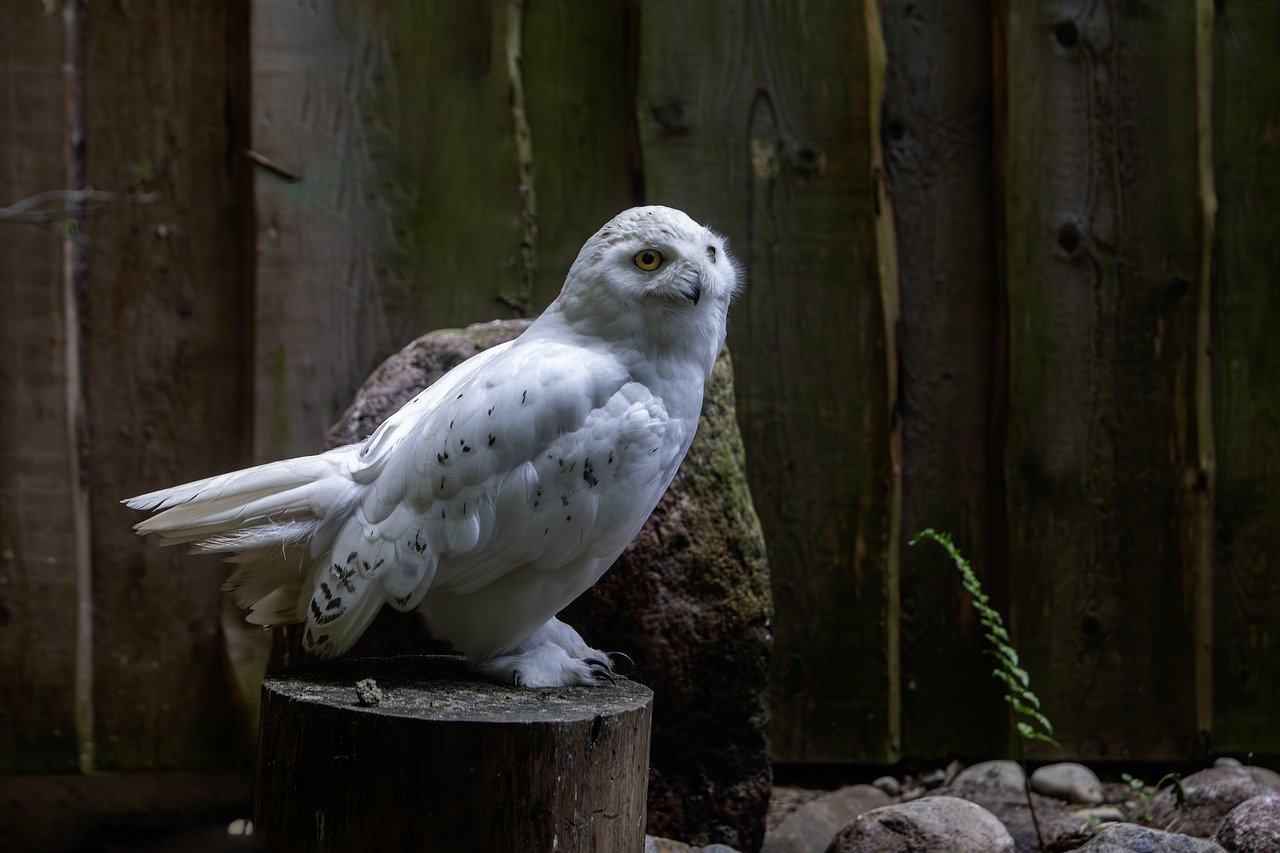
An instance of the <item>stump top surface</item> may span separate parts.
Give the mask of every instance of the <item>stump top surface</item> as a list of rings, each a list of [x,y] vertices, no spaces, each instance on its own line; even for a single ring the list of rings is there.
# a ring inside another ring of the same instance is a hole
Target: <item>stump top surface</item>
[[[605,683],[602,687],[521,688],[488,682],[470,672],[463,658],[451,656],[402,656],[387,658],[363,658],[338,660],[283,670],[267,676],[262,689],[294,701],[334,707],[344,707],[356,712],[438,721],[532,723],[565,722],[619,714],[638,709],[652,701],[653,692],[640,683],[619,677],[616,686]],[[356,685],[366,679],[373,679],[383,694],[377,705],[361,705]]]

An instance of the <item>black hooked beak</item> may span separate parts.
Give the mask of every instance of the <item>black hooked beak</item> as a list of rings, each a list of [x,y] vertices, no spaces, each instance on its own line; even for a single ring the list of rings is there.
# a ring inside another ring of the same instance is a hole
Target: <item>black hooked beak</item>
[[[700,278],[689,285],[688,289],[683,291],[683,295],[692,301],[695,306],[699,303],[702,293],[702,287]]]

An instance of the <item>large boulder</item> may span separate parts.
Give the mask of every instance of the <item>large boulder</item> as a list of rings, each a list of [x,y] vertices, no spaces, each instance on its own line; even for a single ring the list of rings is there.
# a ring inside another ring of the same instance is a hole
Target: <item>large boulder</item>
[[[721,843],[752,852],[761,846],[772,775],[765,743],[765,688],[770,642],[771,599],[763,539],[747,485],[743,447],[736,421],[731,363],[726,351],[718,360],[706,389],[699,432],[675,480],[637,539],[600,582],[562,614],[596,648],[625,652],[636,661],[632,675],[655,691],[648,832],[701,845]],[[518,336],[530,321],[513,319],[427,333],[387,360],[365,381],[354,401],[326,436],[330,447],[359,441],[412,397],[469,356]],[[438,651],[419,618],[386,608],[350,654],[386,655]]]

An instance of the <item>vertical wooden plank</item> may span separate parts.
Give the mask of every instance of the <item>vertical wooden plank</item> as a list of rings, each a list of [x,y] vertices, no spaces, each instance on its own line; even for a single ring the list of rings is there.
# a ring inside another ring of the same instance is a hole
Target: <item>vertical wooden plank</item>
[[[988,451],[994,342],[995,295],[992,148],[991,12],[989,0],[913,2],[890,0],[884,3],[884,30],[889,60],[882,138],[895,213],[902,313],[899,342],[903,447],[903,535],[908,539],[925,526],[952,532],[991,592],[999,596],[1004,577],[987,546],[991,464]],[[904,753],[917,756],[990,755],[1003,747],[1003,728],[990,723],[1003,707],[996,684],[989,682],[989,660],[981,654],[983,635],[952,566],[942,550],[926,546],[901,551],[903,724]]]
[[[1214,749],[1244,752],[1280,753],[1280,730],[1275,726],[1280,699],[1280,527],[1280,400],[1275,371],[1280,362],[1280,294],[1276,283],[1280,275],[1280,115],[1280,5],[1263,2],[1219,3],[1214,39],[1214,118],[1218,208],[1213,307],[1213,376],[1218,475],[1215,530]]]
[[[1192,586],[1197,570],[1187,524],[1210,475],[1198,469],[1195,408],[1201,232],[1193,6],[1047,3],[1008,3],[1006,216],[1009,329],[1009,409],[1006,453],[1012,628],[1066,752],[1082,759],[1170,759],[1193,750],[1196,735]]]
[[[242,309],[251,287],[241,277],[241,216],[248,201],[237,178],[243,123],[235,116],[247,66],[246,2],[166,0],[144,4],[91,3],[86,6],[87,181],[94,187],[155,192],[154,204],[109,204],[85,223],[89,243],[88,400],[93,447],[92,472],[97,754],[100,769],[199,768],[235,765],[233,708],[219,620],[222,564],[143,542],[130,529],[137,516],[118,503],[122,497],[234,468],[241,460]]]
[[[83,492],[72,471],[78,452],[72,401],[78,399],[69,374],[77,354],[67,332],[74,329],[77,313],[66,294],[65,242],[53,222],[29,223],[7,216],[0,220],[0,418],[7,426],[0,438],[0,609],[0,773],[74,771],[81,766],[81,751],[89,747],[83,732],[84,662],[79,621],[86,587],[76,565],[85,558],[75,532]],[[67,189],[69,176],[64,141],[64,24],[61,14],[35,3],[7,4],[0,14],[0,205],[7,208],[41,193]],[[66,208],[64,201],[40,209]],[[56,216],[68,223],[73,218],[65,212]]]
[[[642,190],[638,132],[634,107],[635,89],[634,48],[635,6],[631,3],[597,3],[590,0],[534,0],[525,9],[523,33],[523,87],[532,136],[533,172],[539,219],[533,299],[533,310],[540,310],[558,294],[568,270],[583,242],[617,212],[640,203]]]
[[[722,1],[703,3],[645,2],[641,16],[638,102],[647,202],[676,205],[728,235],[748,287],[732,311],[730,335],[751,485],[769,544],[776,605],[772,750],[779,761],[891,761],[884,587],[891,500],[883,317],[874,249],[866,25],[861,4],[826,2],[786,4]]]
[[[497,296],[520,291],[522,280],[522,211],[506,55],[506,3],[327,0],[301,4],[286,0],[253,3],[254,149],[261,163],[255,182],[258,227],[255,456],[262,459],[315,452],[328,425],[339,415],[364,376],[385,357],[424,330],[507,315]]]

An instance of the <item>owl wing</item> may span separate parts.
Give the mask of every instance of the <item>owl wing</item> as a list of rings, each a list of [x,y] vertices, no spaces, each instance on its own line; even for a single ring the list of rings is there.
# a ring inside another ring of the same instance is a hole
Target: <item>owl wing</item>
[[[668,420],[664,408],[610,356],[552,340],[517,340],[473,357],[412,400],[369,437],[350,458],[348,474],[359,489],[333,522],[336,536],[317,536],[314,542],[333,541],[327,553],[314,553],[317,562],[308,586],[306,645],[322,654],[337,654],[349,647],[384,602],[404,611],[415,608],[430,588],[465,593],[520,567],[548,570],[562,565],[588,547],[608,550],[633,533],[605,496],[609,490],[632,490],[665,476],[666,465],[658,462]]]

